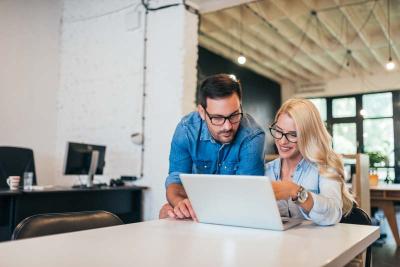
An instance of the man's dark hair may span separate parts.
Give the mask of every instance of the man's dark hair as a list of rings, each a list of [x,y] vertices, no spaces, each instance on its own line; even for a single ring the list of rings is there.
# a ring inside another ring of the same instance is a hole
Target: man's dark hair
[[[223,74],[217,74],[208,77],[204,79],[200,86],[198,90],[197,99],[198,104],[204,107],[202,108],[207,108],[207,98],[216,99],[224,98],[230,96],[235,93],[236,93],[241,101],[242,91],[240,82],[233,75]]]

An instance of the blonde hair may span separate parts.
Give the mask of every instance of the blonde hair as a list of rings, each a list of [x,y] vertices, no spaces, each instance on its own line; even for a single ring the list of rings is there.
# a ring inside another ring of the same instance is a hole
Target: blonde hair
[[[275,117],[275,122],[281,114],[286,114],[294,120],[297,128],[297,146],[304,159],[317,164],[320,175],[326,177],[337,180],[341,184],[341,188],[343,205],[342,209],[344,216],[350,213],[355,201],[353,196],[347,190],[344,179],[344,167],[340,156],[333,151],[331,137],[323,123],[316,107],[311,101],[304,99],[289,99],[279,109]]]

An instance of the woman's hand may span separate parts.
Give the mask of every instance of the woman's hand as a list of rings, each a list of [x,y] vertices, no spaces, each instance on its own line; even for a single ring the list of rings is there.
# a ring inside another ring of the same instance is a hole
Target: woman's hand
[[[288,181],[272,181],[272,186],[275,194],[275,198],[278,200],[288,200],[289,198],[294,199],[298,198],[297,197],[297,193],[299,189],[300,186],[292,182]],[[313,207],[314,202],[311,194],[308,194],[308,197],[306,201],[300,205],[307,214],[310,212]]]
[[[294,199],[295,198],[297,197],[297,193],[299,189],[299,185],[289,181],[272,181],[272,185],[276,200],[286,200],[290,198]]]

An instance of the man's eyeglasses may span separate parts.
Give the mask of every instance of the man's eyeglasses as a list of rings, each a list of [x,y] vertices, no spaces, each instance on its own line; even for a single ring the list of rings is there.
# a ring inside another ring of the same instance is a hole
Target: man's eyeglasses
[[[228,116],[216,115],[210,115],[204,107],[205,112],[209,118],[212,124],[216,126],[222,126],[228,119],[231,124],[235,124],[240,122],[243,116],[243,113],[241,112],[236,112]]]
[[[289,142],[293,143],[297,143],[297,133],[294,131],[292,131],[285,133],[277,129],[273,126],[270,126],[269,129],[271,134],[273,138],[279,140],[283,138],[284,135],[285,137]]]

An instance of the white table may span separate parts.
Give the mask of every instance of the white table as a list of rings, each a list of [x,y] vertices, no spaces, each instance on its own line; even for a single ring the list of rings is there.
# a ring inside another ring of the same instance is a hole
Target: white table
[[[146,222],[50,236],[0,243],[0,266],[12,267],[16,266],[25,267],[56,267],[71,266],[77,267],[130,266],[167,266],[171,267],[188,266],[297,266],[342,266],[362,251],[379,237],[379,227],[343,224],[326,227],[317,226],[309,222],[283,232],[203,224],[187,221],[158,220]]]

